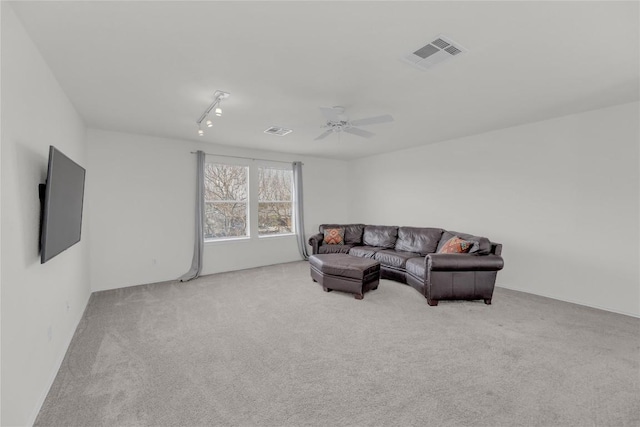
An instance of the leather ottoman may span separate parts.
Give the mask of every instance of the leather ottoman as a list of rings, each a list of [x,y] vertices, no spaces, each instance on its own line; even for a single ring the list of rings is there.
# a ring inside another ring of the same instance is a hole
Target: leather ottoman
[[[333,253],[331,254],[321,254],[313,255],[309,258],[310,268],[310,273],[313,280],[321,284],[325,292],[329,292],[335,290],[352,293],[356,299],[363,299],[364,293],[369,290],[374,290],[378,287],[380,276],[380,263],[372,259],[357,257],[341,253]]]

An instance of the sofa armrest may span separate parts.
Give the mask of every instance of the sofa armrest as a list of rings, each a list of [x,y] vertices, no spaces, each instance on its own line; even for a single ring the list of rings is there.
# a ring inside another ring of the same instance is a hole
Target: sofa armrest
[[[321,233],[319,233],[314,235],[309,238],[308,242],[312,247],[312,254],[315,254],[314,255],[319,253],[319,247],[322,243],[324,239],[324,235]]]
[[[497,271],[502,269],[504,265],[503,257],[496,255],[483,255],[461,254],[430,254],[426,256],[427,269],[434,271]]]

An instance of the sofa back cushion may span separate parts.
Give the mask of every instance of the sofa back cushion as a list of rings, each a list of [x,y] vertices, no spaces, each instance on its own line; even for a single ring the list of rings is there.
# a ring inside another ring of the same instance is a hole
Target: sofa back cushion
[[[427,254],[436,252],[440,240],[443,233],[443,229],[435,228],[400,227],[398,230],[398,238],[395,246],[395,250],[418,253],[422,256],[426,256]]]
[[[491,253],[492,247],[491,243],[488,238],[452,231],[444,231],[437,248],[438,253],[440,250],[451,238],[456,236],[464,240],[472,242],[473,244],[468,253],[472,254],[486,255]]]
[[[325,229],[341,228],[345,230],[344,237],[344,243],[347,245],[362,245],[363,233],[365,225],[363,224],[321,224],[319,227],[319,232],[324,234]]]
[[[369,246],[380,247],[390,249],[395,247],[398,234],[398,226],[384,226],[366,225],[364,228],[363,242],[365,246]]]

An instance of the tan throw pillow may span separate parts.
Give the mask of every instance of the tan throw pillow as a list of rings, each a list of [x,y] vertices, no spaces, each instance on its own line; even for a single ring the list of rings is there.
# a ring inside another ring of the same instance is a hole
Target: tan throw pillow
[[[342,228],[334,228],[330,229],[324,229],[324,243],[330,245],[344,245],[344,233],[346,231]]]
[[[445,243],[440,249],[437,253],[467,253],[472,248],[473,242],[466,241],[456,236],[454,236]]]

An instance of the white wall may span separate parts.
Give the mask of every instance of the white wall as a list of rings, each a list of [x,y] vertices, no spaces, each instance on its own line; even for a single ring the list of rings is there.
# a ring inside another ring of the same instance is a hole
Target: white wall
[[[396,152],[357,160],[350,164],[351,193],[350,204],[350,220],[354,222],[438,227],[486,236],[504,245],[505,269],[498,274],[497,285],[640,317],[639,248],[639,106],[636,102]]]
[[[90,211],[91,257],[91,280],[93,291],[176,279],[190,268],[193,250],[193,231],[195,200],[195,156],[189,152],[201,149],[208,153],[253,157],[285,161],[300,160],[304,162],[303,172],[306,234],[314,234],[322,222],[345,221],[348,216],[347,163],[342,161],[275,153],[243,150],[209,144],[90,129],[88,133],[88,163],[87,192]],[[208,243],[205,247],[203,274],[207,274],[292,261],[300,259],[295,238],[291,236],[218,243]]]
[[[1,304],[2,364],[1,369],[2,407],[1,424],[7,426],[28,425],[33,422],[57,371],[90,296],[88,265],[88,236],[83,226],[82,241],[44,264],[40,265],[38,245],[40,209],[37,186],[45,181],[49,146],[54,145],[81,165],[86,166],[85,147],[85,128],[81,120],[7,2],[2,2],[1,39],[2,62],[1,66],[2,108],[1,127],[1,223],[2,231],[1,254]]]

